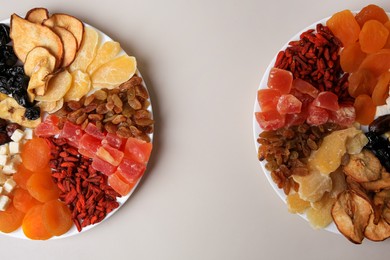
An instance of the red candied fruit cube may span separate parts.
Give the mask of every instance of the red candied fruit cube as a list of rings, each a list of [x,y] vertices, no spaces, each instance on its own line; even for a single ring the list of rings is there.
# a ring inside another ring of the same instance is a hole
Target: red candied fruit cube
[[[124,154],[123,152],[116,149],[107,144],[103,144],[105,145],[99,147],[96,153],[97,156],[99,157],[103,160],[115,166],[118,166],[122,160],[124,156]]]
[[[285,117],[284,115],[280,115],[276,110],[270,110],[272,111],[260,112],[256,112],[255,115],[257,121],[259,125],[262,129],[267,131],[270,130],[275,130],[281,128],[285,125]]]
[[[281,93],[279,90],[273,89],[259,89],[257,93],[257,99],[260,107],[263,112],[271,110],[275,110],[279,99],[281,95]]]
[[[103,140],[102,141],[102,145],[107,144],[114,148],[119,149],[120,149],[123,143],[123,139],[115,134],[111,133],[107,133],[107,134]]]
[[[310,105],[308,111],[308,115],[307,120],[306,120],[309,125],[313,125],[315,126],[323,124],[327,122],[329,117],[329,114],[327,110],[323,108],[312,105]]]
[[[76,147],[79,147],[79,144],[84,133],[80,126],[74,124],[68,121],[66,121],[62,130],[59,137],[67,139],[69,141],[68,143]]]
[[[124,158],[117,168],[117,173],[121,175],[128,183],[134,183],[138,181],[141,176],[142,176],[146,169],[146,168],[145,164],[138,163],[134,161]]]
[[[94,137],[99,139],[102,140],[105,138],[105,134],[98,129],[93,123],[88,123],[87,127],[85,128],[85,132],[93,136]]]
[[[293,80],[292,84],[292,88],[295,89],[304,94],[307,94],[314,98],[315,98],[318,96],[319,90],[314,87],[313,85],[306,81],[299,78],[297,78]]]
[[[329,121],[343,126],[348,126],[352,125],[355,121],[356,116],[356,112],[354,106],[352,105],[343,105],[341,104],[339,109],[336,111],[329,111]]]
[[[101,140],[94,137],[88,134],[84,134],[81,138],[79,142],[79,153],[87,157],[92,158],[94,157],[98,149],[101,145]]]
[[[296,114],[301,112],[302,102],[297,98],[293,95],[289,94],[285,94],[280,97],[278,102],[277,105],[277,110],[281,115],[290,114]]]
[[[118,168],[105,161],[101,159],[97,156],[96,155],[93,157],[92,164],[92,168],[108,176],[114,174],[115,170]]]
[[[108,176],[108,183],[114,190],[120,194],[120,195],[125,196],[130,192],[135,185],[137,183],[127,183],[125,179],[123,177],[116,173],[112,174],[113,175]]]
[[[140,163],[147,164],[148,161],[152,150],[152,144],[132,137],[131,137],[127,139],[124,152],[125,156],[129,159]]]
[[[269,74],[267,86],[271,89],[275,89],[280,91],[283,94],[289,94],[292,86],[293,76],[291,72],[283,69],[279,69],[275,67],[271,69]]]
[[[327,109],[333,111],[337,111],[339,108],[338,99],[337,95],[329,91],[324,91],[320,93],[319,93],[317,97],[314,99],[313,104],[315,106]]]

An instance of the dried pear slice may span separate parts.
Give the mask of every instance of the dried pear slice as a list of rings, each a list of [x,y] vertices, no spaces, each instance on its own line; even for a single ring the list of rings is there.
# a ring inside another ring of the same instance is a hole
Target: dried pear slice
[[[78,101],[90,91],[91,87],[91,82],[90,78],[88,74],[81,71],[81,70],[78,70],[71,72],[72,78],[72,83],[70,88],[67,92],[64,97],[65,102],[72,101],[70,100]]]
[[[65,93],[66,94],[70,87],[72,82],[72,77],[70,73],[66,70],[64,70],[51,77],[48,82],[47,85],[46,93],[42,96],[37,96],[36,95],[35,100],[40,101],[49,101],[47,102],[57,101],[64,97]]]
[[[390,209],[387,205],[383,208],[382,215],[383,219],[389,224],[390,224]]]
[[[364,233],[365,237],[373,241],[382,241],[390,237],[390,224],[386,222],[383,218],[380,218],[378,223],[376,225],[374,222],[374,214],[371,214],[368,225],[365,229]]]
[[[61,66],[63,68],[68,66],[72,63],[76,56],[77,50],[78,50],[77,41],[73,34],[69,31],[63,28],[58,26],[55,26],[51,29],[60,37],[64,47],[64,55]]]
[[[30,101],[32,102],[35,98],[36,95],[44,95],[46,88],[47,82],[51,76],[51,70],[47,67],[43,66],[41,67],[40,67],[38,71],[34,72],[31,76],[27,89],[27,93]]]
[[[90,27],[86,27],[84,31],[84,38],[82,43],[79,49],[73,62],[70,64],[69,69],[71,72],[76,70],[80,70],[84,72],[86,71],[88,66],[92,61],[95,57],[99,40],[99,35],[97,31]]]
[[[41,101],[36,104],[38,106],[39,106],[42,111],[47,112],[53,110],[56,106],[57,101]]]
[[[93,88],[99,88],[103,86],[110,89],[114,88],[118,86],[124,82],[128,80],[136,73],[137,65],[135,57],[127,56],[128,55],[123,55],[108,62],[100,66],[91,76]]]
[[[26,59],[24,63],[24,71],[27,76],[31,77],[32,74],[39,70],[39,68],[43,67],[47,67],[49,73],[53,72],[55,68],[56,64],[56,59],[46,48],[42,47],[36,47],[33,49],[27,54]]]
[[[366,198],[359,195],[355,192],[351,190],[346,190],[339,195],[331,210],[331,214],[334,221],[339,231],[348,239],[353,243],[360,244],[364,238],[364,231],[368,224],[369,219],[373,210],[372,209],[370,201]]]
[[[43,21],[49,18],[49,13],[47,9],[45,8],[33,8],[27,12],[25,19],[31,22],[39,24],[42,24]]]
[[[0,118],[6,119],[19,124],[22,126],[30,128],[34,128],[40,124],[41,122],[41,118],[34,120],[27,120],[24,116],[26,109],[18,104],[15,100],[15,99],[9,97],[0,102]]]
[[[23,62],[25,62],[27,54],[34,48],[39,46],[47,48],[50,52],[56,59],[56,66],[60,66],[63,56],[63,45],[60,38],[56,33],[46,26],[30,22],[26,20],[15,14],[11,15],[11,23],[10,36],[13,41],[13,45],[16,56]]]
[[[78,49],[79,49],[82,43],[84,35],[84,26],[82,22],[78,19],[73,16],[67,14],[57,13],[56,14],[52,14],[49,19],[46,20],[42,23],[46,26],[51,27],[58,26],[63,28],[71,32],[76,39]]]
[[[363,188],[369,191],[379,191],[383,189],[389,189],[390,187],[390,178],[385,178],[387,179],[381,179],[374,181],[362,183],[361,184]]]
[[[89,66],[88,65],[87,71],[89,75],[92,75],[95,70],[105,63],[113,59],[120,52],[121,48],[119,43],[114,41],[106,41],[97,51],[97,53],[95,57]]]
[[[350,159],[347,165],[345,165],[343,169],[345,174],[349,176],[359,183],[373,181],[378,180],[381,176],[382,165],[375,155],[371,151],[364,149],[359,153],[350,155]]]

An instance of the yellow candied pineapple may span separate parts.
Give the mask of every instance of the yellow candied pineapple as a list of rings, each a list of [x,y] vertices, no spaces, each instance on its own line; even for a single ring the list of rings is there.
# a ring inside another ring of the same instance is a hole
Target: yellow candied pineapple
[[[331,209],[333,205],[336,200],[336,198],[332,198],[329,193],[325,193],[323,197],[318,201],[313,203],[311,203],[311,208],[310,208],[306,211],[306,215],[310,223],[313,228],[318,229],[324,228],[330,224],[333,221],[331,213]]]
[[[331,191],[332,187],[332,181],[329,175],[323,174],[318,171],[311,169],[309,174],[304,176],[300,176],[294,175],[293,176],[294,181],[298,183],[299,185],[298,193],[301,199],[310,202],[315,202],[321,199],[325,193]]]
[[[84,34],[83,38],[84,37],[79,50],[78,51],[75,58],[69,67],[70,72],[77,70],[82,70],[80,71],[86,72],[88,66],[92,61],[95,57],[99,40],[99,35],[97,31],[89,27],[85,27]]]
[[[111,60],[120,52],[121,48],[119,43],[114,41],[107,41],[98,49],[95,57],[92,62],[88,65],[87,71],[89,75],[92,75],[94,71],[102,65]]]
[[[90,78],[88,74],[81,71],[81,70],[77,70],[72,72],[71,71],[72,81],[70,88],[67,92],[64,97],[64,101],[67,102],[72,100],[77,101],[79,101],[82,97],[88,93],[91,88],[91,82]]]
[[[288,210],[289,212],[294,214],[297,213],[303,213],[306,209],[310,207],[310,202],[306,201],[301,199],[298,193],[292,193],[294,194],[289,194],[286,199],[287,203]]]

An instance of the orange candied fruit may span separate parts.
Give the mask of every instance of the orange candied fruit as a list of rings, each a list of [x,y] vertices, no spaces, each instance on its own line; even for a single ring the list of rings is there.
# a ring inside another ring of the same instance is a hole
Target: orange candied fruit
[[[50,160],[50,148],[45,139],[41,138],[33,138],[25,143],[22,149],[21,156],[23,163],[25,167],[26,168],[31,171],[36,171],[43,168],[47,167],[48,164]]]
[[[356,118],[355,120],[359,123],[363,125],[369,125],[374,119],[376,111],[376,106],[372,100],[371,97],[365,94],[364,94],[357,96],[354,103],[354,107],[356,112]]]
[[[364,23],[369,20],[376,20],[382,23],[382,24],[388,21],[389,19],[384,9],[376,5],[372,4],[370,4],[363,8],[355,17],[356,20],[360,27],[363,27]]]
[[[344,10],[334,14],[326,23],[326,24],[335,36],[340,39],[344,47],[346,47],[353,43],[354,43],[358,40],[360,31],[360,27],[355,18],[353,14],[350,10]]]
[[[370,20],[366,22],[365,22],[360,32],[359,36],[359,40],[362,51],[366,53],[372,53],[378,51],[384,47],[387,41],[389,33],[388,29],[380,22],[376,20]]]

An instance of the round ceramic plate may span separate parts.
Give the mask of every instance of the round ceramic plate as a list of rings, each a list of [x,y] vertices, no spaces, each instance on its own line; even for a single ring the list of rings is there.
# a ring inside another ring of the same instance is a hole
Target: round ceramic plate
[[[93,225],[89,225],[83,228],[81,232],[78,231],[75,225],[66,233],[60,236],[54,236],[50,239],[58,239],[73,236],[89,230],[95,227],[106,220],[118,211],[120,207],[124,205],[124,204],[132,194],[137,187],[142,178],[142,176],[133,188],[130,193],[117,199],[118,204],[119,202],[119,207],[114,210],[108,214],[102,221]],[[90,27],[96,30],[99,34],[100,40],[100,44],[109,41],[113,41],[110,37],[101,31],[90,25],[84,23],[85,26]],[[2,234],[13,237],[25,239],[28,239],[24,234],[21,228],[11,233],[4,233],[0,232]],[[150,107],[149,105],[148,111],[151,112],[153,119],[153,114],[151,101],[149,96]],[[0,21],[0,22],[9,25],[10,21],[11,20],[8,19]],[[121,48],[121,52],[117,56],[122,55],[127,53]],[[142,78],[141,74],[138,69],[136,74]],[[148,135],[153,143],[153,134]],[[147,88],[143,79],[142,84],[147,90]]]
[[[259,162],[261,166],[263,174],[265,175],[270,184],[273,188],[279,197],[286,203],[286,196],[283,190],[278,188],[276,184],[272,180],[270,173],[265,167],[265,161]],[[256,155],[259,147],[257,140],[259,135],[262,131],[257,122],[255,116],[255,112],[260,112],[260,108],[256,97],[255,102],[253,116],[253,127],[254,141],[256,149]],[[280,50],[284,50],[287,48],[290,41],[299,40],[300,35],[304,32],[310,29],[315,29],[317,24],[320,23],[325,24],[329,17],[316,22],[309,26],[305,28],[290,39]],[[258,89],[263,89],[267,88],[267,84],[269,73],[271,69],[274,65],[276,60],[276,54],[270,63],[267,68],[262,78]],[[331,232],[340,234],[333,221],[329,226],[324,229]],[[302,217],[307,221],[306,214],[298,214]]]

